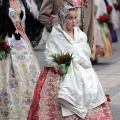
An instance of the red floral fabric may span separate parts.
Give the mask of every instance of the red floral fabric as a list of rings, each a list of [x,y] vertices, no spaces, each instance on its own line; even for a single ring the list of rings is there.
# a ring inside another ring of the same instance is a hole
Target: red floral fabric
[[[38,82],[35,89],[34,96],[30,109],[28,117],[28,120],[82,120],[84,119],[82,119],[76,115],[69,116],[67,117],[63,117],[61,111],[61,106],[57,101],[57,95],[59,90],[59,86],[61,78],[61,77],[56,71],[55,73],[55,69],[53,67],[51,68],[45,68],[42,70],[38,80]],[[90,109],[87,114],[84,120],[108,120],[113,120],[113,119],[109,105],[107,102],[106,102],[101,105],[93,109]]]
[[[38,118],[39,114],[39,107],[40,109],[39,105],[40,97],[41,99],[40,93],[43,85],[48,72],[49,68],[44,68],[41,72],[40,77],[39,75],[38,81],[35,88],[34,93],[33,101],[32,101],[29,112],[28,119],[29,120],[39,120],[39,116]]]

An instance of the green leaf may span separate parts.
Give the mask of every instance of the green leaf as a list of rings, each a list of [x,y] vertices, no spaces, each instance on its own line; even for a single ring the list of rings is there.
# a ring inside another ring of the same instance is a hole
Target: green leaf
[[[61,52],[56,54],[51,55],[53,59],[53,61],[57,63],[58,65],[65,64],[66,66],[70,66],[71,62],[73,58],[72,55],[74,55],[68,52],[66,53]],[[59,58],[61,59],[58,59]]]
[[[1,51],[0,54],[1,56],[5,56],[5,51]]]

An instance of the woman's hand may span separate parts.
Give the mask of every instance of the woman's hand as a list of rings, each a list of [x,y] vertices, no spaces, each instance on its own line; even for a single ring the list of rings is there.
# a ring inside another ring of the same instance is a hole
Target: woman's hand
[[[56,15],[51,14],[50,17],[50,21],[51,19],[52,23],[55,23],[56,21]]]
[[[59,67],[58,72],[61,76],[62,75],[66,73],[67,71],[66,72],[63,68]]]

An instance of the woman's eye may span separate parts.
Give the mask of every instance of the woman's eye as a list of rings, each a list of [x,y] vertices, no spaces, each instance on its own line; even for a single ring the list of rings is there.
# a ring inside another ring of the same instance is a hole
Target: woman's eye
[[[69,19],[73,19],[71,16]]]

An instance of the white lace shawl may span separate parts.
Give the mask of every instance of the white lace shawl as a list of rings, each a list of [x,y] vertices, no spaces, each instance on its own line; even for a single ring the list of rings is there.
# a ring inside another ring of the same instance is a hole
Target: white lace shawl
[[[78,28],[76,27],[74,30],[74,39],[71,38],[68,34],[63,31],[59,25],[54,27],[53,28],[49,39],[47,42],[45,51],[44,56],[45,54],[45,66],[49,66],[49,67],[57,65],[54,63],[52,58],[51,55],[55,53],[60,53],[61,51],[64,53],[66,52],[73,53],[74,59],[72,60],[71,67],[71,71],[68,73],[67,74],[64,80],[61,80],[59,93],[58,94],[58,100],[61,104],[62,110],[62,114],[63,116],[67,116],[71,115],[76,114],[82,118],[84,119],[86,115],[88,110],[97,106],[98,106],[106,101],[106,98],[103,91],[102,87],[94,70],[92,67],[90,59],[91,54],[89,46],[87,43],[87,38],[85,34]]]

